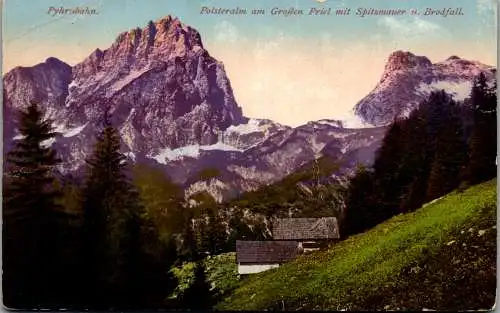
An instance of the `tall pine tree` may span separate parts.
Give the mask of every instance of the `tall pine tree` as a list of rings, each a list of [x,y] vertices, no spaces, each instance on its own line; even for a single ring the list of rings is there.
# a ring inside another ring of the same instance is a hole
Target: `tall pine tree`
[[[22,138],[16,141],[14,147],[8,155],[4,178],[3,217],[3,281],[4,303],[7,307],[16,308],[31,308],[35,306],[47,307],[55,304],[53,296],[57,296],[58,281],[57,264],[57,228],[58,206],[56,205],[58,194],[54,187],[56,166],[59,161],[56,156],[55,150],[50,147],[50,141],[56,134],[52,131],[51,120],[43,120],[43,113],[33,101],[25,110],[20,112],[19,127],[19,132]]]
[[[165,299],[176,283],[168,272],[175,259],[175,249],[160,241],[157,226],[153,220],[147,218],[140,196],[131,180],[125,156],[120,152],[120,140],[117,130],[112,126],[108,114],[104,118],[104,128],[98,136],[93,153],[87,161],[87,175],[83,195],[83,259],[85,298],[86,304],[95,309],[116,308],[162,308]]]
[[[428,105],[434,105],[427,102],[423,102],[420,108],[413,112],[405,122],[403,127],[404,149],[405,153],[402,156],[401,161],[400,176],[402,191],[400,207],[403,212],[411,211],[418,208],[424,203],[428,177],[433,155],[433,151],[427,130],[426,110],[422,107]]]
[[[167,242],[160,240],[157,225],[152,221],[144,217],[144,211],[139,207],[135,210],[131,210],[124,229],[123,239],[121,241],[121,258],[122,260],[120,276],[120,293],[121,299],[117,299],[123,307],[130,309],[156,309],[165,308],[165,298],[172,292],[176,285],[176,280],[170,270],[176,259],[176,250],[175,243],[171,237]]]
[[[130,268],[127,262],[136,262],[139,247],[140,225],[138,218],[140,207],[138,195],[128,177],[126,159],[120,151],[120,139],[117,130],[112,126],[108,114],[104,118],[104,128],[99,134],[92,154],[87,161],[87,174],[83,194],[83,262],[86,297],[90,302],[88,304],[97,308],[105,308],[118,303],[120,298],[127,289],[127,277],[131,276],[123,272],[123,268]]]
[[[374,186],[377,200],[379,207],[377,215],[383,220],[396,214],[401,212],[400,201],[402,190],[400,177],[401,159],[404,154],[403,139],[403,130],[404,120],[395,120],[388,130],[383,140],[382,145],[378,151],[376,159],[374,163]]]
[[[474,111],[474,127],[469,142],[469,162],[464,172],[464,180],[470,184],[475,184],[496,177],[497,136],[496,113],[497,100],[496,91],[496,80],[491,89],[487,84],[485,76],[482,72],[474,82],[471,92],[471,101]]]
[[[451,192],[454,189],[459,186],[460,182],[459,174],[467,159],[467,148],[460,120],[449,113],[448,121],[445,126],[438,135],[436,146],[436,150],[427,186],[426,202],[432,200]]]
[[[341,236],[346,236],[361,232],[372,227],[384,219],[380,217],[378,212],[379,206],[375,198],[375,194],[373,173],[362,166],[359,166],[355,175],[350,181],[347,189],[346,202],[346,215],[344,221],[341,225]]]

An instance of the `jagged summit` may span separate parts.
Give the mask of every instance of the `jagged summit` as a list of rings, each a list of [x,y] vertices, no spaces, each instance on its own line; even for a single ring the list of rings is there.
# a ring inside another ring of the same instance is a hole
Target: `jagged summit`
[[[193,28],[182,23],[178,18],[167,15],[154,22],[150,20],[145,27],[141,28],[137,27],[128,31],[120,33],[110,47],[104,50],[97,49],[90,54],[83,62],[75,66],[75,72],[89,74],[108,67],[113,67],[120,66],[129,68],[141,68],[152,64],[153,63],[166,62],[177,57],[185,59],[194,54],[209,54],[203,47],[200,34]]]
[[[388,58],[386,63],[385,68],[380,81],[382,83],[390,76],[397,71],[406,71],[411,69],[420,68],[424,68],[432,66],[432,62],[428,58],[424,56],[417,56],[411,52],[398,50],[392,53]]]
[[[422,67],[426,67],[432,65],[431,61],[425,56],[418,56],[408,51],[403,51],[399,50],[392,53],[388,58],[386,65],[386,70],[406,70],[412,68],[421,66]]]
[[[150,21],[144,28],[135,28],[129,31],[123,32],[118,35],[111,49],[116,49],[123,53],[140,52],[137,54],[151,54],[167,56],[171,55],[178,56],[183,56],[188,50],[199,50],[203,48],[200,34],[194,29],[182,23],[178,18],[167,15],[154,22]]]

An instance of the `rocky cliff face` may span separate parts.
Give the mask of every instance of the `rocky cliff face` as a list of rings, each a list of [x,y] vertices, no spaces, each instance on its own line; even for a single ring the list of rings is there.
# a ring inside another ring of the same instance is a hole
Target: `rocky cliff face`
[[[154,23],[150,22],[144,29],[137,29],[120,34],[113,45],[108,49],[103,51],[97,50],[81,63],[75,66],[66,105],[77,120],[79,115],[84,115],[89,119],[97,119],[101,116],[103,108],[110,107],[115,119],[115,124],[119,125],[125,142],[130,149],[136,151],[153,151],[167,147],[174,148],[192,144],[210,144],[216,142],[218,131],[243,121],[241,109],[236,104],[229,81],[224,70],[223,64],[211,57],[203,47],[199,33],[195,30],[182,24],[178,19],[168,16]]]
[[[236,149],[229,149],[229,143],[223,142],[218,149],[212,149],[200,150],[199,154],[185,153],[183,158],[169,161],[166,165],[173,178],[179,183],[186,186],[188,195],[203,190],[210,190],[211,194],[219,201],[236,196],[243,191],[254,190],[261,186],[278,180],[294,172],[299,168],[318,158],[326,157],[336,161],[340,167],[336,175],[351,175],[358,164],[369,164],[373,162],[376,150],[380,145],[385,132],[385,127],[357,129],[347,129],[330,122],[319,121],[308,123],[297,128],[281,127],[270,133],[246,148]],[[189,178],[207,167],[216,168],[221,172],[219,176],[208,180],[192,182]],[[237,126],[242,129],[247,128],[248,124]],[[249,124],[257,122],[252,119]],[[260,131],[255,134],[264,133]]]
[[[71,79],[72,70],[70,66],[63,62],[55,58],[48,58],[45,62],[29,68],[18,67],[6,74],[3,78],[3,107],[4,151],[8,150],[15,134],[15,130],[17,127],[17,110],[22,108],[27,105],[30,101],[35,101],[45,108],[47,116],[52,116],[59,112],[59,116],[63,116],[64,106],[64,102],[68,95],[68,91],[67,87]]]
[[[478,62],[466,60],[453,56],[444,61],[433,64],[427,57],[417,56],[409,52],[397,51],[390,55],[381,78],[373,91],[356,104],[354,113],[366,123],[377,126],[388,124],[398,117],[406,117],[423,100],[434,90],[444,89],[456,99],[461,101],[469,96],[473,79],[482,71],[489,80],[495,77],[496,69]]]
[[[15,68],[4,76],[4,152],[8,151],[17,137],[14,112],[33,100],[39,102],[59,133],[56,139],[43,144],[53,145],[63,160],[61,173],[78,172],[91,151],[105,111],[112,113],[112,122],[120,131],[123,151],[131,162],[148,163],[162,168],[175,182],[185,186],[186,196],[206,189],[219,201],[278,180],[320,157],[328,157],[337,161],[341,167],[338,174],[350,174],[358,163],[370,164],[385,132],[385,127],[352,129],[343,127],[343,123],[335,120],[319,120],[294,128],[266,120],[245,118],[235,100],[230,83],[222,63],[216,60],[204,49],[199,33],[169,15],[144,27],[120,34],[109,48],[102,51],[98,49],[80,63],[72,67],[52,57],[37,66]],[[356,105],[356,112],[363,121],[373,125],[384,125],[394,118],[408,113],[433,89],[445,86],[459,98],[462,85],[470,89],[471,78],[482,71],[492,76],[493,68],[454,57],[433,65],[426,57],[419,57],[407,52],[396,52],[390,56],[381,80],[373,91]],[[216,169],[219,174],[209,179],[199,179],[198,174],[206,168]]]
[[[48,117],[54,119],[62,138],[56,143],[72,166],[66,170],[73,170],[84,162],[82,157],[90,152],[93,135],[100,126],[105,109],[112,114],[113,122],[119,129],[127,152],[153,154],[165,148],[174,148],[195,144],[209,145],[217,142],[218,133],[231,126],[245,121],[241,109],[236,103],[222,63],[212,58],[204,48],[199,33],[195,30],[181,23],[178,19],[168,16],[155,22],[151,22],[144,28],[121,33],[110,47],[103,51],[97,49],[83,61],[72,68],[63,62],[53,58],[32,68],[15,68],[4,77],[5,104],[4,109],[7,113],[23,106],[31,99],[40,102],[47,112]]]

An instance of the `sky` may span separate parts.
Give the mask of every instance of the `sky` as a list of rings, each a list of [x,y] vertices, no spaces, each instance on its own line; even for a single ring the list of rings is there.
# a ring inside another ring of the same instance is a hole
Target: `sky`
[[[380,79],[388,56],[396,50],[410,51],[415,54],[427,56],[432,62],[439,62],[453,55],[497,66],[497,49],[496,0],[377,0],[127,0],[4,0],[3,21],[3,74],[16,66],[31,66],[44,61],[47,57],[56,57],[72,65],[79,63],[96,48],[105,49],[110,46],[118,34],[168,15],[177,16],[184,23],[198,30],[209,53],[224,64],[237,101],[246,117],[267,118],[288,125],[295,126],[323,118],[340,119],[348,116],[357,102],[372,90]],[[361,17],[354,15],[338,16],[334,13],[337,8],[351,8],[352,13],[358,8],[386,8],[416,9],[421,12],[427,9],[461,8],[464,16],[371,16]],[[200,14],[202,6],[219,8],[266,9],[266,15],[214,15]],[[50,7],[59,8],[87,7],[98,11],[97,15],[58,15],[48,14]],[[273,8],[286,9],[293,8],[305,10],[303,16],[270,15]],[[314,8],[332,9],[332,15],[308,16],[309,9]]]

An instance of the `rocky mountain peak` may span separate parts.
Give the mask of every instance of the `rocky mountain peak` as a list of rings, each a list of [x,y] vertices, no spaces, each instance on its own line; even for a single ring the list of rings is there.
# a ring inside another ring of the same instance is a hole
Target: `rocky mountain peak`
[[[431,61],[427,57],[423,56],[417,56],[411,52],[398,50],[394,52],[389,56],[385,66],[385,69],[381,81],[383,81],[395,72],[402,71],[406,71],[411,69],[420,68],[426,68],[432,66]]]
[[[66,86],[70,82],[72,70],[71,66],[60,60],[54,57],[49,57],[43,62],[31,67],[17,67],[10,71],[3,77],[4,93],[11,96],[5,98],[4,107],[11,109],[19,109],[24,107],[31,101],[36,101],[44,105],[50,102],[56,107],[62,104],[67,94]]]
[[[178,56],[182,57],[191,51],[197,51],[203,49],[203,45],[199,33],[192,28],[182,23],[178,18],[169,15],[154,22],[150,20],[145,28],[136,28],[126,32],[119,34],[111,49],[124,53],[130,53],[139,56],[152,55],[156,57],[160,56],[167,58]]]
[[[63,69],[69,70],[70,68],[70,66],[57,58],[53,57],[50,57],[46,59],[44,64],[47,66],[52,67],[65,68]]]
[[[433,65],[427,57],[423,56],[418,56],[408,51],[403,51],[399,50],[394,52],[389,56],[387,61],[386,68],[393,69],[393,70],[406,69],[412,68],[418,66],[422,66],[424,67]]]
[[[182,23],[178,18],[168,15],[154,22],[150,20],[147,25],[142,28],[138,27],[121,33],[117,36],[111,47],[103,51],[99,49],[94,50],[84,61],[74,67],[75,76],[86,75],[95,75],[106,69],[120,67],[122,72],[132,69],[138,69],[154,63],[166,62],[177,57],[184,59],[194,54],[201,53],[205,53],[200,34],[194,29]]]
[[[489,79],[495,79],[495,68],[476,61],[466,60],[453,55],[447,59],[433,64],[427,57],[417,56],[411,52],[395,51],[389,56],[381,79],[372,92],[358,102],[355,107],[355,113],[363,122],[377,126],[389,124],[396,117],[406,117],[424,99],[434,90],[444,90],[458,101],[462,101],[469,96],[473,79],[482,72]]]

